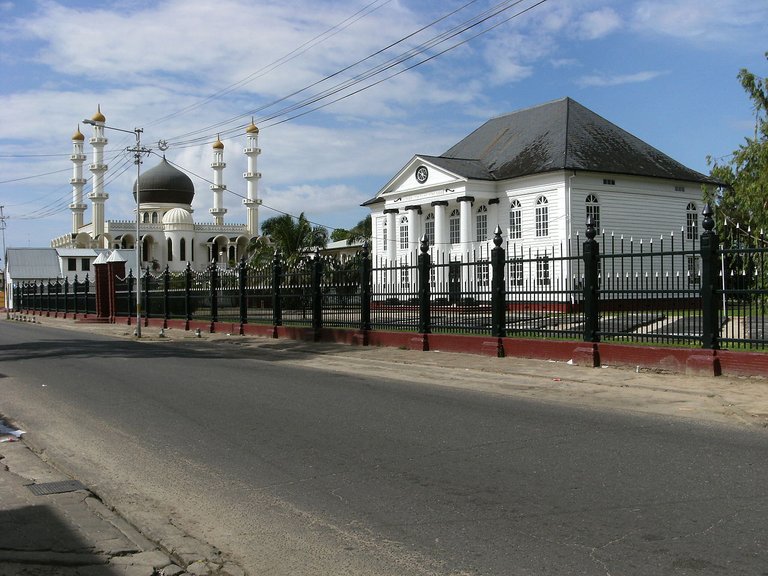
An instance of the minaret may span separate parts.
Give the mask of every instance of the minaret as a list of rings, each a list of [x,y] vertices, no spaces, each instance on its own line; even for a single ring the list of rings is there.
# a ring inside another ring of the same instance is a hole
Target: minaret
[[[97,248],[104,248],[108,247],[104,237],[105,218],[104,213],[104,205],[109,196],[104,190],[104,175],[108,167],[103,161],[104,148],[108,141],[104,134],[105,116],[101,113],[99,105],[97,112],[92,118],[94,125],[93,135],[89,141],[93,148],[93,162],[88,166],[93,175],[92,184],[92,192],[87,196],[92,202],[92,237]]]
[[[87,207],[83,200],[83,189],[86,181],[83,177],[82,167],[86,157],[84,150],[84,135],[79,131],[79,125],[76,132],[72,137],[73,149],[70,159],[73,164],[73,174],[70,182],[72,186],[72,203],[68,206],[72,212],[72,235],[77,234],[83,225],[83,214]]]
[[[223,170],[226,166],[223,156],[224,152],[224,145],[217,135],[217,140],[213,145],[214,159],[211,165],[214,171],[214,178],[211,187],[213,191],[213,207],[208,211],[214,216],[214,224],[219,225],[223,225],[223,217],[227,210],[223,205],[223,191],[227,188],[222,182],[222,176]]]
[[[254,237],[258,235],[259,231],[258,206],[262,203],[258,196],[258,181],[261,177],[260,173],[256,171],[257,162],[257,158],[261,151],[258,145],[258,138],[259,130],[252,120],[250,124],[246,129],[247,144],[243,151],[247,158],[247,171],[242,175],[247,183],[247,198],[242,200],[246,208],[247,218],[246,229],[249,236]]]

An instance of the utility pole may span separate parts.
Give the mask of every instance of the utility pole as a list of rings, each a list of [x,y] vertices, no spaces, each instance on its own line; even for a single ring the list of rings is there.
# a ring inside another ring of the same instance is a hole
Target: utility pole
[[[2,232],[2,249],[3,271],[3,283],[2,281],[3,288],[4,300],[3,304],[6,311],[6,317],[9,318],[7,286],[7,260],[5,236],[6,222],[7,216],[4,215],[4,206],[0,205],[0,229]]]

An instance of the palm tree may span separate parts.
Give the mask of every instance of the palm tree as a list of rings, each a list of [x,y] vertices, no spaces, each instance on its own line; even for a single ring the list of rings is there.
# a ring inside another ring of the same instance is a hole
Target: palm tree
[[[364,242],[370,241],[372,234],[372,221],[370,213],[362,220],[357,223],[353,228],[349,230],[346,238],[348,246],[359,242],[365,243]]]
[[[324,248],[328,240],[328,233],[326,228],[312,225],[302,212],[297,219],[287,214],[270,218],[261,223],[262,237],[252,239],[249,246],[250,261],[255,264],[265,264],[275,251],[279,249],[285,263],[290,266],[296,265],[318,248]]]

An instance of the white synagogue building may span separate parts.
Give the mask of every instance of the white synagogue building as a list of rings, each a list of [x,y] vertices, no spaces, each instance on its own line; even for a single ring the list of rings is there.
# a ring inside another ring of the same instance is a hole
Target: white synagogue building
[[[531,270],[540,284],[550,279],[546,256],[560,256],[559,249],[573,239],[584,238],[587,216],[592,216],[600,239],[604,234],[657,242],[662,238],[696,242],[700,233],[698,224],[703,205],[702,186],[721,186],[720,182],[687,167],[568,97],[490,119],[439,156],[415,154],[372,199],[362,204],[371,210],[373,234],[372,254],[378,261],[394,263],[415,261],[422,237],[426,237],[432,256],[439,261],[488,260],[497,225],[508,250],[539,255],[543,266]],[[696,279],[697,258],[690,258],[684,271]]]

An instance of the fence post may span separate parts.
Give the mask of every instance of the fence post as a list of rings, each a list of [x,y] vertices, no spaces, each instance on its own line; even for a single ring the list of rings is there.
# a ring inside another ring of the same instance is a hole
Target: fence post
[[[89,275],[87,272],[84,282],[84,316],[87,317],[89,313],[88,302],[90,291],[90,282]]]
[[[218,268],[215,261],[212,261],[210,268],[210,289],[211,311],[211,332],[214,332],[214,323],[218,322],[218,279],[219,275]]]
[[[492,336],[501,338],[506,336],[506,312],[505,308],[506,302],[505,279],[504,269],[505,267],[505,250],[501,246],[503,241],[501,228],[497,225],[495,230],[493,239],[494,247],[491,251],[492,283],[491,303],[492,313]]]
[[[66,318],[69,313],[69,277],[64,278],[64,318]]]
[[[238,289],[240,310],[239,319],[241,327],[240,332],[242,335],[242,326],[248,322],[247,313],[246,284],[246,277],[247,269],[245,256],[242,256],[238,264]]]
[[[420,333],[427,334],[431,332],[430,301],[431,297],[430,288],[430,280],[431,258],[429,254],[429,245],[426,235],[422,235],[420,242],[420,253],[418,259],[418,287],[419,309],[419,324],[418,329]]]
[[[134,289],[134,285],[135,279],[132,273],[132,269],[130,269],[127,278],[127,287],[128,309],[128,314],[127,323],[129,326],[132,322],[132,319],[135,315]]]
[[[593,216],[588,216],[587,221],[586,239],[583,245],[583,256],[585,268],[584,289],[584,333],[583,338],[585,342],[599,342],[599,317],[598,302],[599,276],[598,272],[599,252],[599,245],[595,238],[597,233]]]
[[[701,286],[700,291],[702,302],[702,347],[708,349],[719,349],[719,301],[715,294],[720,267],[718,246],[720,241],[714,229],[715,222],[712,217],[713,211],[708,203],[701,212],[704,217],[702,224],[704,231],[701,236],[700,241],[701,269]]]
[[[51,294],[53,290],[53,284],[49,278],[46,284],[46,296],[45,300],[46,304],[46,317],[50,317],[52,309],[51,300]]]
[[[185,270],[185,314],[186,324],[185,329],[189,330],[189,324],[192,318],[191,295],[191,287],[192,275],[191,264],[188,260]]]
[[[78,313],[78,289],[77,291],[78,283],[78,278],[76,273],[73,282],[73,297],[74,301],[73,312],[73,316],[76,320]]]
[[[320,331],[323,326],[323,314],[322,303],[323,299],[322,290],[322,279],[324,263],[320,255],[319,249],[317,249],[312,262],[312,284],[311,288],[312,294],[312,327],[315,333],[314,336],[316,340],[319,339]]]
[[[169,265],[166,265],[165,269],[163,273],[163,278],[164,282],[163,287],[164,294],[163,295],[164,317],[164,328],[169,327],[167,322],[170,318],[169,294],[170,288],[170,274]]]
[[[371,285],[372,277],[372,265],[369,244],[365,241],[361,250],[360,273],[361,299],[361,322],[360,329],[366,333],[371,330],[371,299],[372,289]]]
[[[282,326],[282,307],[281,290],[282,270],[281,255],[279,249],[275,251],[273,262],[273,322],[274,326]]]
[[[57,277],[56,281],[54,285],[55,292],[54,297],[54,304],[55,312],[54,317],[59,317],[60,308],[61,304],[60,301],[61,283],[59,278]]]
[[[148,265],[145,270],[144,279],[144,300],[143,304],[144,320],[144,326],[148,326],[149,322],[150,314],[150,291],[149,287],[150,281],[150,269]]]

